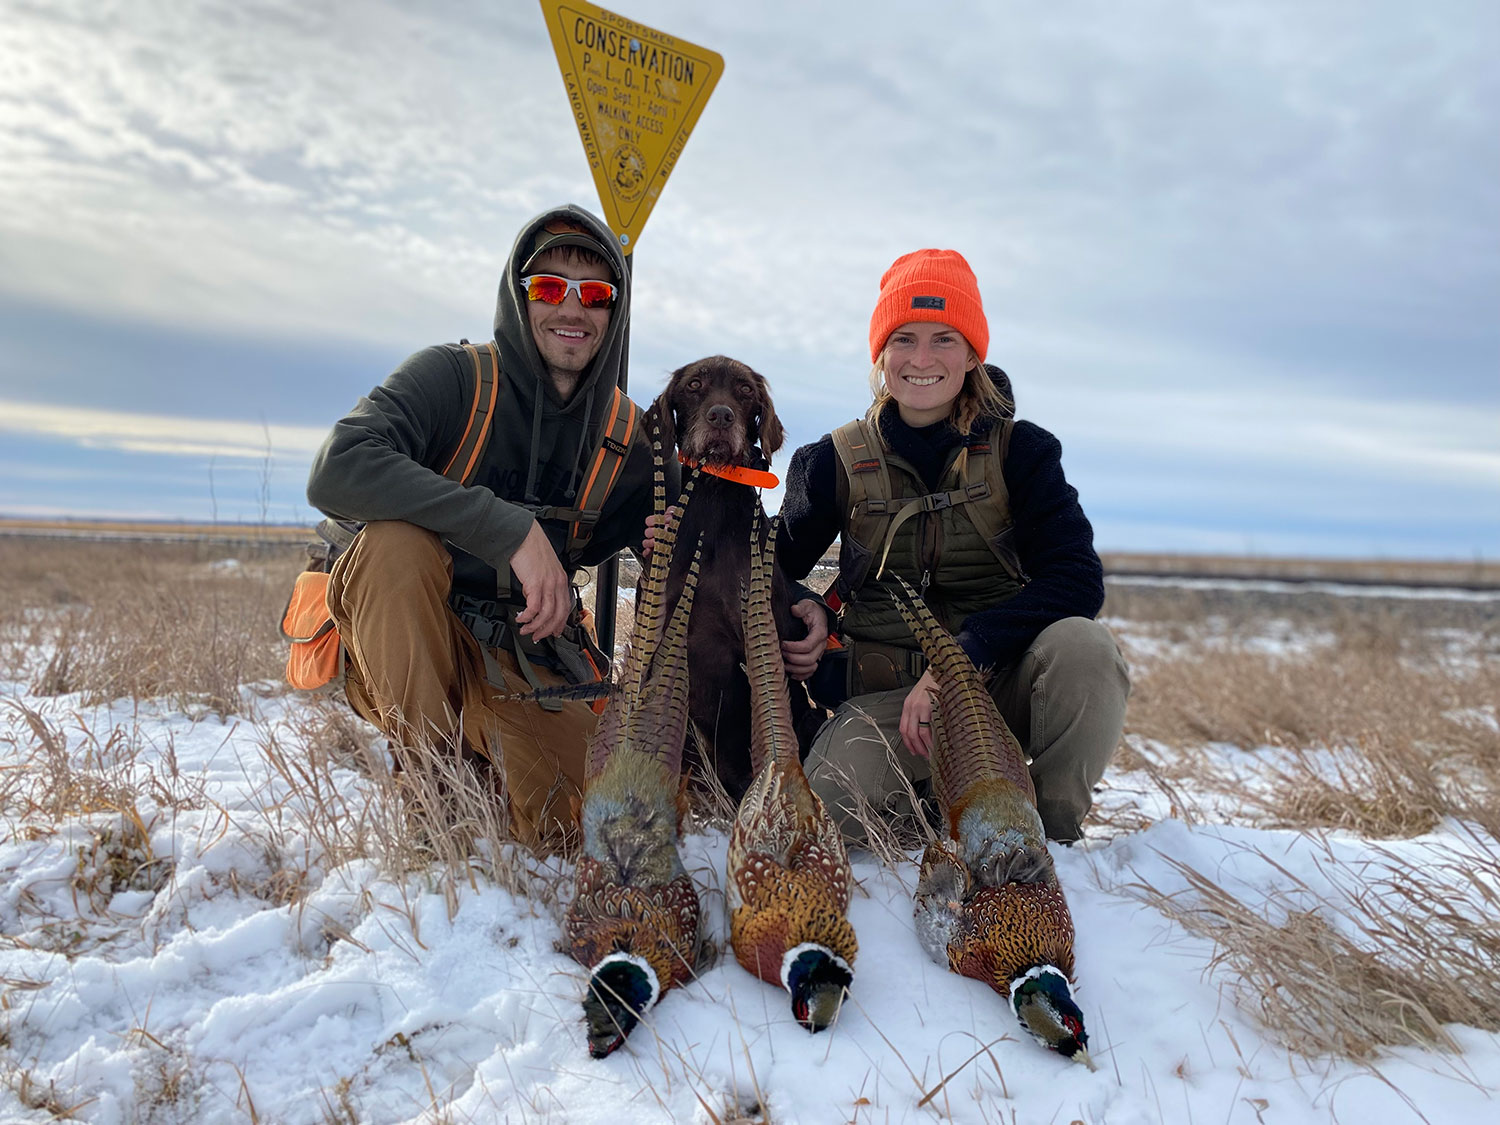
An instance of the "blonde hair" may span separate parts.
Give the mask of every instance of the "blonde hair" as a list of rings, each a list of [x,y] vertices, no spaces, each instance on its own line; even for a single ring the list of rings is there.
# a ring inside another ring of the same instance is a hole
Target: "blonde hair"
[[[948,420],[963,437],[967,438],[974,423],[981,415],[1008,416],[1014,409],[1014,403],[996,384],[972,347],[968,348],[970,365],[966,372],[964,385],[953,401]],[[874,400],[869,414],[877,423],[884,410],[895,401],[886,384],[886,347],[882,347],[870,374],[870,384]]]

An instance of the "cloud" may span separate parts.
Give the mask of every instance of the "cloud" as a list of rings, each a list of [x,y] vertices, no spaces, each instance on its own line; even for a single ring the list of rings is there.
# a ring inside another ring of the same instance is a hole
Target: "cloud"
[[[881,273],[897,254],[926,244],[961,248],[976,269],[992,326],[992,357],[1016,379],[1022,410],[1064,437],[1070,465],[1100,496],[1165,496],[1201,521],[1229,500],[1270,508],[1276,481],[1288,522],[1334,510],[1413,509],[1416,486],[1495,499],[1500,181],[1500,7],[1457,0],[1343,0],[937,5],[916,21],[905,3],[704,5],[678,0],[638,0],[630,16],[722,52],[728,68],[652,217],[636,256],[632,390],[649,394],[682,361],[723,350],[750,362],[772,379],[794,442],[812,440],[865,405],[866,329]],[[0,328],[13,308],[50,307],[193,339],[189,349],[114,366],[77,342],[60,357],[40,332],[8,344],[0,395],[21,401],[114,407],[163,421],[173,408],[242,428],[232,436],[119,422],[71,440],[252,459],[263,455],[262,413],[305,423],[377,382],[394,358],[433,342],[483,334],[512,233],[541,206],[595,195],[536,5],[315,0],[95,2],[12,3],[0,36]],[[266,346],[226,378],[213,339]],[[1313,482],[1310,492],[1284,484],[1292,470]]]
[[[1224,320],[1267,336],[1283,332],[1309,302],[1355,331],[1406,314],[1452,324],[1482,307],[1474,292],[1500,278],[1484,245],[1500,201],[1500,147],[1492,57],[1496,23],[1465,6],[1221,3],[1210,7],[1159,0],[1141,5],[1089,4],[1040,13],[1007,5],[945,9],[914,25],[905,5],[768,5],[708,18],[697,5],[646,3],[634,15],[724,51],[728,69],[644,237],[637,322],[643,332],[745,344],[776,335],[800,351],[827,354],[858,341],[881,271],[897,253],[925,243],[962,246],[1001,315],[1041,324],[1069,314],[1174,333],[1221,333]],[[6,275],[57,300],[113,305],[167,320],[418,340],[485,307],[512,231],[540,205],[594,194],[536,11],[366,2],[351,19],[339,4],[286,2],[255,5],[138,3],[100,12],[94,3],[21,9],[7,33],[18,66],[0,94]]]
[[[73,442],[86,448],[195,458],[212,457],[259,462],[275,457],[310,460],[328,433],[327,427],[271,425],[240,421],[186,418],[0,400],[0,431],[27,437],[45,437]]]

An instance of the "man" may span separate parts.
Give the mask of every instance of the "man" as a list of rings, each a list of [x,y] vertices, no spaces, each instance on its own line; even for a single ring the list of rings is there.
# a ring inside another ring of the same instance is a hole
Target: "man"
[[[488,359],[486,347],[434,346],[414,354],[336,424],[313,463],[308,489],[309,502],[333,518],[366,525],[332,569],[327,600],[347,653],[346,691],[352,707],[390,737],[403,769],[418,769],[427,754],[459,752],[503,786],[516,838],[534,846],[553,846],[569,834],[584,778],[584,753],[596,716],[587,702],[502,700],[502,695],[596,678],[600,668],[572,581],[578,567],[598,563],[624,547],[640,548],[651,503],[652,451],[635,407],[615,391],[625,378],[630,283],[623,256],[605,223],[571,204],[545,212],[521,229],[501,279],[494,322],[499,383],[488,435],[465,485],[445,473],[470,434],[486,424],[483,408],[476,412],[477,374]],[[601,503],[594,478],[614,479]]]

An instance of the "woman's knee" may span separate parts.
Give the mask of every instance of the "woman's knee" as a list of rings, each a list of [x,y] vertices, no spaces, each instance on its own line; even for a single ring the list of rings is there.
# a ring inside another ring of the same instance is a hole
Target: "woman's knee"
[[[1118,645],[1109,629],[1097,620],[1080,617],[1069,617],[1054,623],[1043,630],[1032,647],[1042,658],[1039,663],[1048,670],[1066,669],[1069,677],[1078,677],[1087,682],[1102,683],[1114,678],[1128,691],[1128,671]]]
[[[813,741],[805,765],[805,771],[814,790],[827,803],[847,804],[850,797],[857,793],[868,800],[878,798],[887,788],[889,768],[885,754],[875,751],[875,746],[883,741],[880,728],[872,718],[857,710],[842,709],[822,727]]]

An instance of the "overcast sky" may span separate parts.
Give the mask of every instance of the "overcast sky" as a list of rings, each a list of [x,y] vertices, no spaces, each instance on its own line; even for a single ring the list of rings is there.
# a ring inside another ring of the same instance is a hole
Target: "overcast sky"
[[[770,378],[792,447],[815,439],[868,404],[866,331],[881,272],[897,255],[925,245],[961,249],[977,271],[991,328],[990,358],[1013,376],[1020,414],[1056,433],[1102,549],[1447,557],[1500,557],[1500,5],[1489,0],[1150,0],[1077,2],[741,4],[620,0],[614,11],[722,53],[727,69],[638,243],[631,391],[648,401],[676,366],[714,351],[736,355]],[[303,490],[308,460],[330,424],[406,355],[430,343],[488,336],[498,274],[518,226],[562,200],[599,207],[540,11],[534,0],[0,2],[0,513],[283,520],[310,517]]]

